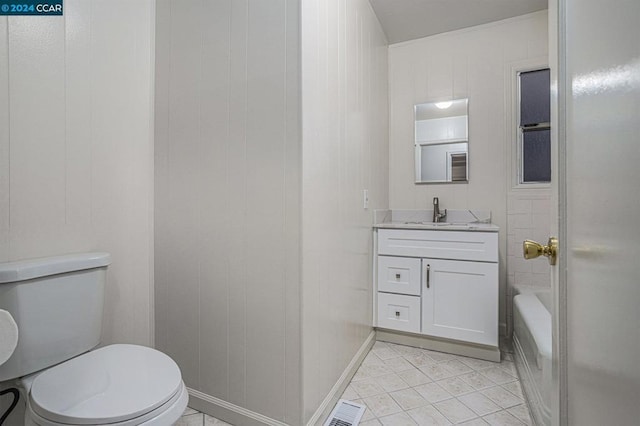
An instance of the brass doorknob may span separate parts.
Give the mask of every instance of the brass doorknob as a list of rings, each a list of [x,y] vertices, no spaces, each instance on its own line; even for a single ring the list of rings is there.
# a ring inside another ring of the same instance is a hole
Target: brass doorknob
[[[558,241],[556,237],[550,237],[546,246],[544,246],[534,241],[530,240],[525,240],[523,243],[523,255],[525,259],[533,259],[538,257],[541,255],[548,257],[550,265],[555,265],[557,260]]]

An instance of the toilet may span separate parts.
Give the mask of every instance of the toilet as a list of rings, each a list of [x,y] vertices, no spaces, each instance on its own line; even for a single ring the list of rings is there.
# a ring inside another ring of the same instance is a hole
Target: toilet
[[[0,366],[0,382],[13,381],[26,403],[25,425],[51,426],[66,425],[172,425],[180,418],[188,403],[188,392],[182,380],[180,369],[170,357],[154,349],[131,344],[114,344],[94,349],[100,344],[106,271],[111,261],[109,253],[82,253],[0,264],[0,308],[9,312],[18,326],[19,340],[15,350],[9,359]]]

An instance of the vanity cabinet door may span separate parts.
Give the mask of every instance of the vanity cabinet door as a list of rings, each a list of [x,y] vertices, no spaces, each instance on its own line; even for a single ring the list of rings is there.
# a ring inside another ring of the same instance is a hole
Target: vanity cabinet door
[[[451,261],[436,259],[422,259],[423,278],[422,299],[422,334],[493,346],[498,346],[498,263]]]

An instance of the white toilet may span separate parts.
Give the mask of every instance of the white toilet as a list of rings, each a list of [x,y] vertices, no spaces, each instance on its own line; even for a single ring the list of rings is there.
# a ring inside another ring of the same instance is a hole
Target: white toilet
[[[19,328],[18,345],[8,361],[0,366],[0,382],[14,380],[26,402],[25,424],[42,426],[67,425],[173,425],[180,417],[188,404],[188,394],[177,365],[170,357],[156,350],[136,345],[116,344],[93,350],[100,342],[103,308],[103,298],[107,267],[110,263],[110,255],[106,253],[85,253],[0,264],[0,307],[12,315]]]

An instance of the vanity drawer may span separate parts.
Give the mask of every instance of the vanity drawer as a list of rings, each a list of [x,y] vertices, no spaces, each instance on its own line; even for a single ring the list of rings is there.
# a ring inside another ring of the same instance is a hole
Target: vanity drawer
[[[421,262],[419,258],[378,256],[378,291],[393,293],[420,296],[421,270]]]
[[[383,293],[379,292],[377,301],[378,305],[378,327],[402,331],[420,333],[420,319],[421,312],[419,296],[412,296]]]
[[[498,232],[458,231],[406,230],[381,229],[378,232],[378,254],[385,255],[464,260],[491,262],[498,262]]]

